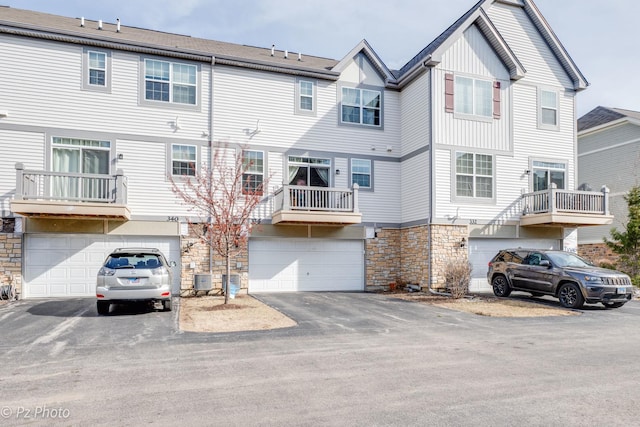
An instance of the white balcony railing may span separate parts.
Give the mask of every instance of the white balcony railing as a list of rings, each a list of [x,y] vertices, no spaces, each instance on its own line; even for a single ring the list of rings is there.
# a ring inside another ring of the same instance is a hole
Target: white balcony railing
[[[122,169],[118,170],[115,175],[68,173],[44,171],[25,170],[23,164],[19,163],[16,166],[16,189],[15,200],[22,200],[88,202],[126,205],[127,197],[127,184]]]
[[[523,215],[551,213],[588,214],[593,215],[609,215],[608,195],[609,191],[607,187],[603,187],[602,192],[584,191],[576,191],[564,190],[553,188],[547,190],[524,194],[522,197],[522,211]]]
[[[286,211],[313,211],[358,213],[358,185],[355,183],[353,189],[342,189],[319,187],[286,185],[276,190],[274,194],[274,201],[273,212]]]

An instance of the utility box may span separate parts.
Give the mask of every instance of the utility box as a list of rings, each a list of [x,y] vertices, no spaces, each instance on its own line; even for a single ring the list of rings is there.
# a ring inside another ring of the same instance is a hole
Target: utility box
[[[228,290],[230,296],[235,297],[240,288],[240,275],[234,274],[232,274],[231,277]],[[227,279],[226,275],[222,275],[222,281],[223,291],[226,287]]]
[[[197,290],[211,290],[212,286],[212,283],[211,274],[195,274],[194,281],[194,289]]]

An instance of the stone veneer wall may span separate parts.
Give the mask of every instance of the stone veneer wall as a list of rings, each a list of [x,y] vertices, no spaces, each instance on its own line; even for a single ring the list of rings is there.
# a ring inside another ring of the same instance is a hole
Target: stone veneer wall
[[[401,256],[401,275],[403,283],[418,284],[421,286],[427,286],[428,272],[428,226],[417,226],[401,230],[401,243],[399,249]]]
[[[182,254],[182,267],[181,294],[185,295],[194,290],[195,274],[209,274],[209,259],[210,247],[205,243],[201,242],[199,238],[192,234],[182,238],[181,242]],[[230,258],[231,270],[231,275],[240,274],[241,289],[246,292],[248,285],[248,247],[246,242],[239,255]],[[222,288],[222,278],[226,273],[225,259],[214,253],[212,265],[212,294],[220,293]],[[195,264],[195,268],[189,267],[192,262]],[[237,268],[238,263],[241,263],[241,268]]]
[[[464,248],[460,246],[463,237],[468,244],[469,237],[467,225],[432,225],[432,272],[433,276],[432,281],[432,288],[445,290],[445,274],[447,266],[450,262],[459,263],[468,262],[468,249],[466,243]]]
[[[13,284],[18,295],[22,293],[22,277],[21,273],[22,265],[22,233],[8,233],[0,232],[0,285],[6,285]]]
[[[400,253],[398,249],[400,245],[401,230],[397,229],[380,229],[374,239],[365,239],[365,254],[366,276],[365,281],[367,290],[374,290],[388,287],[390,283],[395,283],[401,279],[400,265]]]
[[[428,285],[429,271],[428,235],[429,226],[423,225],[400,230],[392,229],[383,229],[377,233],[377,238],[366,240],[366,289],[371,290],[388,287],[391,282],[406,284],[418,284],[425,289]],[[432,225],[432,267],[433,278],[432,285],[434,289],[445,289],[445,273],[447,265],[450,261],[459,262],[468,262],[468,248],[459,246],[463,238],[468,242],[468,225]]]
[[[604,263],[610,265],[614,265],[618,262],[619,256],[612,251],[605,243],[600,243],[596,244],[582,244],[578,246],[578,254],[594,263],[594,264],[599,266]]]

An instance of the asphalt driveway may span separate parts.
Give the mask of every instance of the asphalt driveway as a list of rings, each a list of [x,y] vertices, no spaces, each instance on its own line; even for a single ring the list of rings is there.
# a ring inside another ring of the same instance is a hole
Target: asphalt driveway
[[[276,331],[216,334],[180,333],[177,328],[176,314],[133,309],[98,318],[93,298],[61,301],[23,301],[0,308],[0,352],[3,425],[21,425],[27,422],[38,425],[114,425],[151,423],[165,425],[426,425],[635,425],[640,414],[637,386],[640,381],[640,339],[640,304],[634,301],[619,310],[587,309],[579,316],[519,319],[488,318],[371,294],[330,293],[264,294],[258,298],[297,320],[300,326]],[[66,418],[32,418],[36,410],[61,409]]]

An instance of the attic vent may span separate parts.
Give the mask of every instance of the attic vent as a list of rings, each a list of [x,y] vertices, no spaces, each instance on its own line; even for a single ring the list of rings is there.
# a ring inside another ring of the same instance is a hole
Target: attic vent
[[[271,56],[274,56],[275,54],[275,44],[273,44],[271,48]]]
[[[84,17],[81,17],[80,20],[80,26],[83,27],[85,26],[85,21]]]
[[[287,59],[288,57],[288,50],[285,50],[284,54],[284,58]]]
[[[103,22],[104,21],[100,20],[98,22],[98,30],[102,30],[103,28]]]
[[[117,18],[117,30],[115,30],[119,33],[121,31],[121,27],[120,18]]]
[[[298,61],[301,61],[302,60],[302,56],[301,53],[298,53]]]

